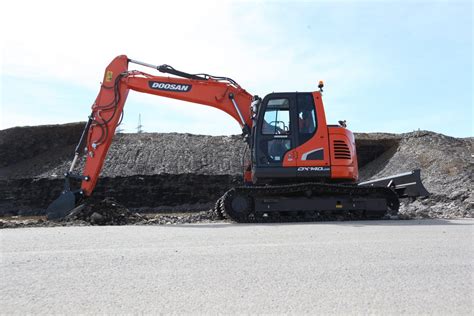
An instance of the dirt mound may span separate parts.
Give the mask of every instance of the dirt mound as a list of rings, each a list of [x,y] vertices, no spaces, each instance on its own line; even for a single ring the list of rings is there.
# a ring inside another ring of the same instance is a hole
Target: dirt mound
[[[242,171],[242,163],[241,158],[245,150],[245,145],[240,136],[215,136],[169,133],[145,133],[141,134],[117,134],[110,148],[101,173],[101,177],[124,177],[138,175],[177,174],[231,175],[240,175]],[[79,137],[73,143],[59,147],[47,152],[41,152],[34,156],[24,160],[18,159],[3,167],[0,166],[0,178],[54,178],[63,177],[63,173],[68,170],[74,153],[75,143]],[[84,165],[84,159],[77,164],[75,171],[80,173]],[[9,151],[16,152],[16,148]]]
[[[204,211],[189,213],[153,214],[140,214],[133,212],[112,198],[101,199],[93,198],[87,200],[82,204],[74,209],[65,219],[56,221],[47,221],[44,216],[34,216],[28,217],[18,216],[14,216],[7,218],[0,218],[0,228],[46,227],[71,226],[109,225],[170,225],[187,224],[209,222],[222,221],[217,214],[212,208]]]
[[[100,177],[125,177],[139,175],[174,174],[227,175],[242,175],[242,157],[246,150],[246,146],[239,135],[227,136],[216,136],[168,133],[144,133],[140,134],[117,134],[111,146]],[[52,139],[35,138],[36,146],[43,149],[26,159],[21,156],[0,168],[0,179],[43,178],[61,178],[70,165],[76,143],[79,137],[81,123],[54,126],[44,126],[48,133],[55,131],[56,137],[62,140],[51,150],[43,150],[49,147]],[[356,133],[356,142],[359,165],[362,169],[369,163],[383,154],[397,147],[403,136],[384,133]],[[28,126],[24,128],[15,128],[14,132],[0,134],[0,138],[9,138],[3,143],[13,143],[13,139],[23,132],[28,135],[32,134],[38,127],[34,127],[32,132]],[[25,149],[17,144],[16,147],[6,148],[10,157]],[[80,172],[83,168],[84,160],[77,165],[75,171]],[[71,135],[78,136],[74,139]],[[25,146],[31,146],[28,142]]]
[[[406,170],[421,169],[421,175],[423,183],[428,190],[432,194],[429,199],[420,200],[410,203],[406,201],[402,203],[400,212],[402,216],[417,217],[453,218],[460,217],[474,217],[474,197],[472,191],[474,161],[472,156],[474,145],[473,138],[460,139],[428,131],[419,131],[400,135],[398,143],[375,159],[366,164],[360,171],[362,179],[378,178],[396,174]]]
[[[242,158],[245,152],[245,145],[239,136],[215,136],[180,134],[143,133],[139,134],[119,134],[112,145],[94,195],[98,198],[112,197],[134,211],[150,212],[167,210],[192,211],[201,211],[214,202],[217,197],[231,187],[240,183]],[[420,200],[412,204],[402,203],[401,213],[413,217],[457,217],[462,216],[473,217],[472,179],[473,175],[473,138],[460,139],[425,131],[418,131],[399,135],[383,133],[355,133],[361,180],[392,175],[420,168],[423,182],[432,195],[428,200]],[[0,214],[15,214],[34,215],[43,214],[45,206],[62,190],[62,173],[68,169],[83,123],[61,125],[16,128],[0,131]],[[79,164],[76,171],[80,172],[83,165]]]
[[[413,201],[407,200],[402,200],[399,213],[399,217],[402,219],[438,218],[452,219],[455,218],[474,218],[474,199],[466,193],[459,192],[454,195],[449,196],[438,194],[434,194],[425,199],[417,199]]]
[[[84,126],[83,122],[74,123],[59,125],[49,125],[26,127],[16,127],[3,130],[0,130],[0,167],[11,165],[19,162],[23,160],[33,158],[41,154],[46,153],[50,154],[76,143]]]
[[[368,163],[360,170],[360,175],[362,179],[375,178],[393,175],[404,171],[416,169],[422,169],[421,173],[423,182],[429,191],[436,194],[443,194],[460,190],[469,191],[472,182],[473,174],[473,165],[474,161],[471,155],[474,148],[474,140],[470,138],[463,139],[451,137],[433,132],[423,131],[402,134],[397,144]]]
[[[387,152],[390,152],[397,148],[403,136],[397,134],[381,133],[356,133],[355,136],[358,164],[361,172],[365,166]]]
[[[85,203],[78,206],[67,216],[65,220],[70,221],[83,221],[95,225],[122,225],[133,224],[143,220],[143,217],[136,213],[132,213],[124,206],[120,204],[113,198],[106,198],[102,200],[98,200],[92,198],[85,201]]]
[[[93,197],[97,199],[103,199],[111,196],[134,212],[145,213],[181,212],[200,211],[205,210],[212,206],[219,197],[230,188],[241,184],[241,178],[237,176],[223,175],[174,174],[158,174],[156,175],[137,175],[125,177],[102,177],[95,189]],[[0,180],[0,216],[10,216],[19,215],[28,216],[45,215],[44,210],[54,199],[58,197],[64,186],[64,180],[59,178],[54,179],[42,178],[18,179]]]

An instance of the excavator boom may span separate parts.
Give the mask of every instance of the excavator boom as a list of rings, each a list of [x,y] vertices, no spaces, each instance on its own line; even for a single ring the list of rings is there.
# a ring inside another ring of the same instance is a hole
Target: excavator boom
[[[244,134],[249,133],[251,124],[250,105],[253,97],[233,80],[225,77],[218,77],[205,74],[192,75],[176,70],[168,65],[157,66],[129,59],[125,54],[115,58],[106,68],[100,91],[92,107],[92,111],[75,152],[74,158],[69,170],[66,174],[66,182],[65,187],[59,198],[50,205],[47,210],[48,218],[59,218],[64,216],[75,204],[78,200],[91,195],[96,185],[108,151],[115,134],[115,130],[121,121],[126,100],[130,90],[211,106],[221,110],[233,117],[240,125]],[[128,71],[128,63],[135,63],[144,66],[154,68],[162,72],[169,73],[183,78],[159,76],[155,76],[139,71]],[[85,151],[86,161],[82,175],[74,174],[73,171],[78,159]],[[71,192],[69,178],[81,180],[81,189]]]

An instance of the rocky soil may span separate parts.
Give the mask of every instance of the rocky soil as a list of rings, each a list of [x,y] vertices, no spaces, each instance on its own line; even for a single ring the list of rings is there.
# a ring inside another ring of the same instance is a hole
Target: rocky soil
[[[241,158],[245,150],[245,145],[237,135],[217,137],[213,136],[171,133],[144,133],[140,134],[117,134],[111,146],[102,171],[101,177],[124,177],[140,175],[173,174],[235,175],[241,175],[242,166]],[[67,124],[70,130],[58,129],[56,135],[43,135],[35,139],[32,135],[24,148],[17,143],[8,140],[25,131],[31,128],[15,128],[14,132],[9,129],[0,131],[0,179],[37,178],[62,178],[64,171],[68,169],[74,153],[75,145],[80,136],[82,123]],[[21,153],[33,143],[35,144],[34,154],[24,154],[14,160],[14,153]],[[48,148],[58,136],[67,133],[60,145],[54,144],[54,147]],[[82,164],[78,164],[75,171],[79,173],[82,169],[84,160]],[[55,126],[45,126],[49,130]]]
[[[194,212],[185,215],[160,218],[130,219],[128,223],[167,223],[212,220],[212,214],[206,212],[223,192],[241,181],[241,168],[245,147],[239,136],[208,136],[204,135],[143,133],[145,134],[119,134],[112,145],[94,196],[99,200],[112,197],[133,213]],[[418,168],[422,169],[422,181],[432,194],[428,199],[403,202],[400,212],[401,218],[440,218],[473,217],[473,207],[474,199],[472,194],[474,138],[459,139],[424,130],[405,134],[367,133],[356,133],[356,139],[361,180],[391,175]],[[0,131],[0,216],[42,215],[46,206],[58,195],[62,188],[62,173],[67,169],[82,128],[83,122],[63,125],[14,128]],[[93,224],[90,216],[85,219],[75,219],[71,222]],[[42,223],[40,219],[23,219],[19,217],[15,221],[38,221],[44,226],[54,223]],[[62,224],[70,225],[71,221]]]
[[[459,139],[427,131],[418,131],[399,135],[400,139],[397,145],[392,147],[360,169],[362,179],[377,178],[396,174],[402,171],[409,171],[417,168],[422,170],[421,174],[423,183],[432,195],[427,199],[415,201],[402,201],[400,212],[403,216],[409,217],[432,218],[443,218],[474,217],[474,197],[472,191],[474,159],[474,138]]]

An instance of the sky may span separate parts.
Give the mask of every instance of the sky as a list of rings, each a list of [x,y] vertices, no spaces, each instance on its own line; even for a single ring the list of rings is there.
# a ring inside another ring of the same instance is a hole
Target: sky
[[[154,64],[169,64],[177,69],[192,73],[203,73],[231,77],[249,92],[262,97],[271,92],[316,91],[319,79],[325,82],[323,98],[328,124],[347,119],[348,128],[356,132],[406,132],[423,129],[458,137],[473,136],[473,77],[472,26],[473,6],[471,1],[376,1],[178,1],[25,1],[1,1],[0,7],[1,47],[0,130],[16,126],[66,123],[86,120],[99,89],[105,67],[117,55],[126,54],[130,58]],[[240,134],[239,124],[225,113],[210,107],[140,93],[131,91],[127,100],[122,128],[126,132],[136,132],[139,114],[145,132],[180,132],[215,135]],[[136,69],[157,75],[161,73],[130,64],[129,70]]]

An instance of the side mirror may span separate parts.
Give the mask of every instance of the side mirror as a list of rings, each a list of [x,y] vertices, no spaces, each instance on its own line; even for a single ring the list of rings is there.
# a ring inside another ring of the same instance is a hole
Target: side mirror
[[[261,101],[261,99],[257,97],[254,97],[254,102],[253,100],[250,107],[251,109],[252,115],[252,119],[256,119],[255,118],[257,115],[258,111]]]

